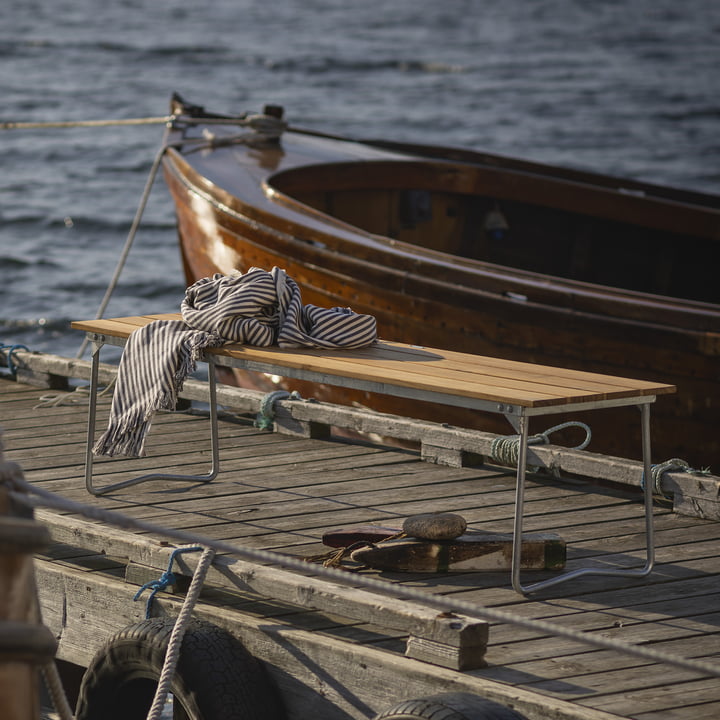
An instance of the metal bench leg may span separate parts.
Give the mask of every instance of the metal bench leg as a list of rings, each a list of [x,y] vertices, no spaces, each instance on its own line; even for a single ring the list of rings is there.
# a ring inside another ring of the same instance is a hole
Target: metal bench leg
[[[95,495],[99,494],[94,488],[92,482],[93,458],[92,448],[94,443],[94,439],[96,420],[97,397],[99,362],[100,350],[103,344],[101,340],[93,340],[92,345],[91,383],[90,389],[88,419],[85,464],[85,484],[88,492]]]
[[[528,418],[523,415],[520,419],[520,439],[518,459],[516,497],[511,574],[512,587],[519,593],[524,595],[561,582],[587,574],[614,576],[641,577],[647,576],[652,570],[654,563],[653,491],[651,478],[650,415],[650,403],[644,403],[638,406],[641,412],[641,430],[644,476],[644,500],[646,547],[646,562],[642,567],[609,569],[605,568],[580,568],[562,573],[552,578],[524,586],[520,582],[523,513],[528,437]]]
[[[154,473],[140,476],[99,488],[94,487],[92,482],[93,460],[92,448],[94,444],[94,440],[96,420],[98,373],[100,349],[103,343],[94,340],[91,377],[86,455],[85,482],[87,491],[93,495],[98,496],[151,480],[177,480],[201,482],[209,482],[215,478],[219,471],[219,439],[217,409],[216,378],[215,363],[211,356],[207,358],[208,368],[209,401],[211,452],[212,458],[210,471],[203,475],[173,474],[164,474]]]

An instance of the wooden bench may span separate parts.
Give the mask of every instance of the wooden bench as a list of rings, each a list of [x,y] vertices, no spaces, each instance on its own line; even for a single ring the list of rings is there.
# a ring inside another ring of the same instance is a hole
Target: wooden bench
[[[72,327],[86,332],[93,347],[93,358],[86,458],[86,487],[91,494],[98,495],[152,479],[178,479],[210,481],[218,474],[219,462],[215,365],[274,374],[297,379],[455,406],[504,415],[515,428],[519,438],[511,578],[514,589],[523,594],[584,574],[645,576],[652,570],[654,559],[652,485],[650,481],[650,406],[658,395],[675,392],[675,386],[656,383],[390,342],[379,342],[374,346],[358,350],[335,350],[261,348],[232,344],[206,352],[203,359],[208,363],[212,465],[208,475],[145,475],[98,489],[92,485],[92,447],[94,442],[98,369],[100,349],[105,344],[122,346],[134,330],[158,319],[180,319],[177,313],[73,322]],[[547,580],[524,586],[520,583],[520,563],[526,466],[530,417],[629,405],[640,407],[643,464],[645,475],[644,491],[646,542],[646,562],[642,568],[582,568],[566,572]]]

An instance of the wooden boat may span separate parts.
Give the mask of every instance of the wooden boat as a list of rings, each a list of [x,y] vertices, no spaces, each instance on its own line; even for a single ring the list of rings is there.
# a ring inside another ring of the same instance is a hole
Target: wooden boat
[[[300,285],[305,303],[346,307],[376,316],[381,338],[675,384],[679,392],[653,409],[653,459],[682,458],[697,468],[717,464],[720,459],[720,420],[718,390],[720,359],[720,284],[716,280],[717,247],[720,242],[720,197],[469,151],[380,141],[357,141],[284,126],[281,109],[269,108],[263,116],[218,116],[176,98],[163,171],[176,208],[180,246],[187,282],[236,269],[283,267]],[[639,445],[637,412],[606,410],[601,421],[593,417],[591,451],[633,458]],[[404,405],[397,399],[378,396],[338,397],[337,390],[291,387],[322,400],[356,402],[384,411],[430,419],[438,418],[437,408]],[[505,434],[513,431],[501,418],[482,418],[456,412],[453,423]],[[551,441],[574,445],[580,438],[561,433]]]

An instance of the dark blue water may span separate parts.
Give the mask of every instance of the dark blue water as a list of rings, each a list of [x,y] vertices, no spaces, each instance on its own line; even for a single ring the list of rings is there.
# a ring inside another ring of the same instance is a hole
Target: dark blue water
[[[0,15],[0,121],[68,121],[163,116],[173,91],[221,113],[260,110],[265,103],[283,104],[291,123],[342,134],[457,145],[705,191],[720,192],[720,3],[716,0],[444,0],[304,0],[300,2],[153,0],[5,0]],[[163,130],[158,126],[127,128],[28,130],[0,130],[0,343],[20,342],[36,350],[74,355],[82,339],[68,329],[69,320],[95,316],[128,231]],[[160,179],[152,191],[145,218],[107,315],[177,310],[184,291],[169,197]]]

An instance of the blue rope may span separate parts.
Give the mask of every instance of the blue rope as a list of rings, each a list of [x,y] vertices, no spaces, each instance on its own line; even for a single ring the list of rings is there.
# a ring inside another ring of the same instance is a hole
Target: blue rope
[[[6,359],[8,368],[13,378],[16,374],[17,370],[12,357],[14,352],[18,350],[24,350],[29,352],[29,348],[24,345],[20,344],[16,344],[10,345],[4,344],[6,345],[0,345],[0,351],[4,351],[7,350],[7,357]]]
[[[133,598],[135,602],[147,588],[152,590],[146,602],[146,620],[151,617],[152,602],[155,596],[159,591],[163,591],[168,587],[176,583],[176,577],[172,571],[172,567],[176,556],[188,552],[195,552],[204,550],[199,546],[195,546],[184,548],[178,548],[173,551],[169,560],[167,570],[157,580],[153,580],[146,583],[139,589]]]

